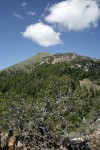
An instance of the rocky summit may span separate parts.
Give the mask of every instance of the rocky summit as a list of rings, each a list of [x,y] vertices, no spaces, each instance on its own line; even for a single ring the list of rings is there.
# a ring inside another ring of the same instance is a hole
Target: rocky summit
[[[66,54],[59,53],[54,55],[46,53],[40,53],[22,62],[12,66],[4,70],[0,71],[0,150],[99,150],[100,146],[100,59],[97,59],[79,55],[74,53],[64,53]]]

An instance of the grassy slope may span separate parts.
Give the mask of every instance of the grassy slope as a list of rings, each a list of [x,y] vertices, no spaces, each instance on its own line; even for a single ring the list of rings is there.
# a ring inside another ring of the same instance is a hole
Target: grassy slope
[[[80,85],[82,86],[85,85],[89,90],[91,87],[95,90],[97,89],[100,90],[100,85],[98,85],[94,83],[91,81],[89,80],[91,79],[86,78],[88,79],[84,79],[80,81]]]
[[[41,61],[42,61],[43,58],[48,56],[52,56],[52,54],[45,52],[41,52],[43,53],[39,53],[36,55],[32,56],[32,57],[27,59],[12,66],[5,69],[6,70],[15,68],[16,69],[22,69],[26,67],[24,66],[29,66],[33,65],[38,62]]]

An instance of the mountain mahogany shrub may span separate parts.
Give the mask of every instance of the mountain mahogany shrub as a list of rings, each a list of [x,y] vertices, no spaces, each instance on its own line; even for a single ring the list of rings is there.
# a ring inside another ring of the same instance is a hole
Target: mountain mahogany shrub
[[[97,100],[100,99],[100,93],[98,90],[94,91],[91,89],[87,89],[85,86],[81,87],[79,81],[79,80],[87,77],[91,79],[94,75],[94,78],[100,78],[98,68],[97,70],[98,65],[96,66],[92,65],[95,71],[91,71],[85,72],[84,69],[84,63],[83,66],[81,61],[82,68],[77,67],[74,63],[71,62],[71,65],[65,62],[61,63],[51,64],[45,63],[36,67],[32,70],[28,72],[21,70],[11,70],[4,72],[0,72],[0,92],[2,93],[0,96],[0,114],[1,128],[8,128],[13,124],[16,126],[25,126],[23,125],[31,120],[35,123],[39,123],[38,122],[41,118],[50,126],[56,130],[62,131],[62,124],[66,124],[66,130],[70,131],[74,130],[80,126],[84,117],[89,118],[89,113],[94,119],[97,110],[99,110],[100,101]],[[48,108],[45,107],[48,102],[49,104]]]

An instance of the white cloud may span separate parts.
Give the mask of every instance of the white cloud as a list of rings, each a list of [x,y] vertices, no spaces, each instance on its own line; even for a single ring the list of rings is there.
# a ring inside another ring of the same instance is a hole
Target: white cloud
[[[23,7],[24,7],[28,4],[25,2],[24,2],[20,5]]]
[[[23,20],[23,17],[19,14],[15,12],[14,13],[14,17],[15,17],[19,19]]]
[[[33,11],[29,11],[28,10],[27,15],[33,16],[37,13]]]
[[[61,2],[60,2],[53,5],[49,8],[49,16],[48,14],[45,18],[46,21],[50,23],[54,23],[59,25],[67,29],[68,30],[73,30],[78,31],[83,30],[87,28],[94,27],[96,27],[100,18],[100,9],[99,7],[98,0],[66,0]]]
[[[37,24],[33,24],[28,26],[27,27],[25,31],[25,32],[22,33],[23,37],[30,39],[34,42],[35,42],[40,45],[46,47],[52,46],[54,45],[61,44],[62,42],[59,36],[60,36],[60,33],[59,32],[55,32],[51,26],[46,25],[42,23],[35,23]]]
[[[50,6],[50,1],[45,8],[43,13],[42,13],[41,17],[44,17]]]

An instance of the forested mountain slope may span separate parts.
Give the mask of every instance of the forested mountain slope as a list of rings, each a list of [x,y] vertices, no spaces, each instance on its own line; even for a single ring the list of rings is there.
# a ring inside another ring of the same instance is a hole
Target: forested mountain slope
[[[48,56],[44,57],[41,61],[37,61],[34,66],[30,65],[27,65],[27,69],[22,69],[18,69],[11,68],[1,72],[0,75],[0,118],[1,116],[0,123],[0,131],[8,129],[12,127],[16,129],[16,132],[20,127],[22,132],[24,132],[24,129],[29,129],[36,134],[37,128],[42,121],[45,124],[49,131],[59,134],[66,137],[68,135],[73,132],[77,133],[84,132],[88,133],[95,130],[97,128],[96,123],[100,116],[100,60],[93,59],[88,57],[84,57],[76,54],[69,53],[67,54],[56,54],[52,56]]]

